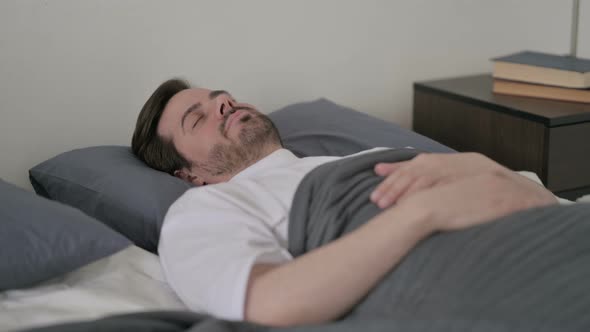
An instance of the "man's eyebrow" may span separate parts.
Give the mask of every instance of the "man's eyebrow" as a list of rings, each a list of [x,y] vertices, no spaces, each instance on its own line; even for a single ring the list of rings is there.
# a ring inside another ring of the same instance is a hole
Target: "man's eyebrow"
[[[209,95],[209,99],[213,99],[218,96],[224,94],[226,94],[230,96],[231,98],[231,94],[228,92],[224,90],[213,90],[215,91],[211,91]]]
[[[192,105],[191,105],[184,113],[181,119],[181,127],[183,131],[183,133],[185,132],[184,125],[185,120],[190,113],[195,111],[199,108],[201,107],[201,103],[196,103]]]

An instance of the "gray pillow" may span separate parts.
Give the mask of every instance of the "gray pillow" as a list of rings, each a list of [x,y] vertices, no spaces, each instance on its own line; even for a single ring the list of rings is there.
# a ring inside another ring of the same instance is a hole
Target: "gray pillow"
[[[75,150],[61,154],[34,167],[29,172],[32,185],[38,194],[76,207],[103,222],[132,240],[137,245],[152,252],[156,252],[163,219],[168,208],[179,196],[192,186],[188,183],[162,172],[156,171],[147,167],[133,155],[129,147],[119,146],[100,146]],[[269,114],[279,131],[286,147],[299,156],[328,155],[346,155],[377,146],[396,147],[412,146],[426,151],[449,152],[453,150],[411,131],[390,123],[333,103],[324,98],[315,101],[295,104]]]
[[[151,252],[156,252],[161,224],[169,206],[183,193],[192,186],[189,183],[165,173],[149,168],[134,156],[130,148],[125,146],[99,146],[74,150],[63,153],[32,168],[29,172],[31,184],[38,194],[73,206],[96,218],[127,237],[137,245]]]
[[[298,156],[342,156],[351,154],[375,147],[406,147],[410,146],[424,151],[445,153],[455,151],[448,147],[412,131],[391,123],[334,103],[326,99],[322,98],[314,101],[294,104],[269,114],[280,132],[284,145]]]
[[[0,180],[0,291],[26,287],[73,270],[119,251],[131,244],[129,240],[76,209],[38,196],[32,193]]]

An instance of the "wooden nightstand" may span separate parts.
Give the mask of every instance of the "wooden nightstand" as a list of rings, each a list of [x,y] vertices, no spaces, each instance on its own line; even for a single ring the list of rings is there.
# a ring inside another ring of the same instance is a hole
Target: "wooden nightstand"
[[[590,193],[590,104],[577,103],[493,94],[492,89],[492,77],[488,74],[416,83],[414,87],[413,129],[417,132],[436,140],[459,151],[474,151],[479,152],[514,170],[526,170],[535,172],[549,189],[561,197],[573,199]]]

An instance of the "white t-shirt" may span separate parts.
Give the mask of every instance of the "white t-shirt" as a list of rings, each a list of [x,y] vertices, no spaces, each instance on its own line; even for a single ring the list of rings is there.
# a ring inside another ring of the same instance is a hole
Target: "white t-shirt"
[[[341,157],[314,157],[298,158],[287,149],[280,149],[242,171],[225,183],[190,189],[177,200],[167,212],[161,232],[158,250],[161,262],[168,281],[181,299],[191,310],[208,313],[224,319],[243,320],[246,293],[249,274],[254,263],[280,263],[293,260],[287,249],[289,212],[296,189],[304,176],[314,168],[324,163],[336,160]],[[377,148],[358,153],[372,152]]]

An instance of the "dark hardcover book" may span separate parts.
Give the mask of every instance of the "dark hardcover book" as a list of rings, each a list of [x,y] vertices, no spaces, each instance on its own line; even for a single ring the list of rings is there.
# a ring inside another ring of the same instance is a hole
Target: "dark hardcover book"
[[[584,59],[567,55],[556,55],[530,51],[521,52],[506,56],[495,58],[492,60],[497,61],[515,63],[533,66],[550,68],[567,71],[582,73],[590,72],[590,59]]]
[[[563,56],[529,51],[525,51],[514,54],[493,59],[494,63],[494,70],[493,74],[494,78],[538,84],[542,84],[568,88],[590,88],[590,60],[574,57],[567,55]]]

